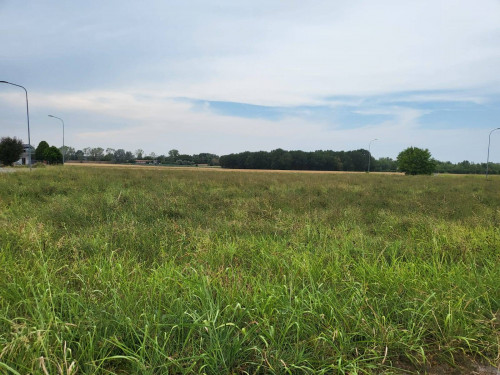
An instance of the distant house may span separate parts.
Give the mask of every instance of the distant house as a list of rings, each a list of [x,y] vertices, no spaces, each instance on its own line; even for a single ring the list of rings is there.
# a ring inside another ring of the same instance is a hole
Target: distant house
[[[140,164],[144,165],[149,164],[157,164],[157,162],[156,160],[144,159],[136,159],[135,162],[136,164]]]
[[[29,164],[29,158],[30,152],[29,154],[30,146],[27,144],[23,144],[23,151],[20,158],[15,164],[18,165],[24,165]],[[35,150],[35,149],[32,145],[31,148],[31,157],[32,161],[34,160]]]

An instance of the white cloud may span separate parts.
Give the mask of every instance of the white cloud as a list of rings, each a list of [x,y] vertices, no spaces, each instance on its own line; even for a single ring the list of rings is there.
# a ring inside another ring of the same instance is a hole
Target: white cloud
[[[319,7],[312,20],[301,13],[309,10],[308,2],[296,7],[294,17],[274,20],[270,18],[263,40],[250,40],[248,54],[238,53],[194,60],[189,69],[197,71],[196,65],[206,71],[206,76],[188,85],[173,85],[184,96],[277,105],[315,104],[325,96],[340,94],[368,94],[416,90],[473,88],[494,85],[499,79],[493,72],[499,73],[500,52],[498,46],[498,33],[500,22],[500,3],[485,0],[480,6],[471,7],[469,1],[431,1],[409,2],[381,1],[373,3],[352,2],[350,6],[341,8],[339,16],[335,5]],[[245,43],[234,30],[234,43]]]
[[[121,2],[117,0],[92,4],[63,3],[50,0],[33,1],[21,10],[14,0],[0,2],[0,71],[3,79],[23,84],[29,89],[33,138],[38,141],[45,138],[56,144],[60,139],[60,129],[46,114],[61,115],[67,123],[67,143],[79,147],[92,146],[136,148],[163,153],[174,147],[186,152],[210,151],[220,153],[281,147],[300,149],[341,149],[366,148],[370,139],[381,139],[373,147],[374,156],[394,155],[409,144],[427,147],[439,158],[482,160],[485,134],[473,129],[422,130],[418,119],[426,112],[391,106],[373,108],[374,103],[365,104],[359,97],[414,91],[438,92],[407,96],[397,101],[458,101],[485,104],[490,93],[499,94],[500,79],[500,2],[493,0],[480,0],[473,4],[464,0],[381,1],[365,2],[255,0],[251,1]],[[278,121],[220,116],[208,109],[194,112],[189,103],[170,99],[177,97],[238,102],[264,105],[295,106],[329,105],[333,108],[352,106],[361,114],[392,114],[395,120],[349,129],[349,124],[329,124],[292,116]],[[0,93],[0,131],[25,137],[24,100],[21,94],[2,87]],[[331,100],[327,97],[355,95],[351,98]]]
[[[35,119],[32,133],[35,144],[43,139],[52,144],[61,144],[61,133],[59,125],[45,115],[51,113],[64,117],[66,124],[66,144],[81,148],[88,146],[122,148],[130,150],[141,148],[148,153],[166,154],[170,149],[175,148],[187,153],[212,152],[220,154],[245,151],[270,150],[277,148],[310,150],[323,149],[345,150],[367,148],[370,140],[376,138],[380,139],[371,145],[374,157],[388,156],[395,157],[403,149],[410,146],[429,148],[435,157],[442,160],[460,161],[464,159],[484,161],[486,132],[469,129],[422,129],[418,121],[425,111],[399,107],[394,107],[387,111],[371,111],[376,114],[390,114],[395,118],[381,123],[375,123],[354,129],[347,128],[342,124],[334,125],[321,122],[312,122],[303,118],[287,117],[277,121],[224,116],[212,112],[208,106],[194,110],[189,102],[173,100],[151,92],[141,96],[134,93],[114,93],[94,91],[63,95],[47,95],[37,93],[33,95],[33,112],[39,114]],[[121,119],[126,122],[117,128],[100,125],[95,119]],[[491,160],[499,160],[500,152],[493,145]],[[73,118],[72,113],[87,113],[85,118]],[[87,123],[88,118],[93,119],[91,124]]]
[[[497,86],[500,79],[500,2],[492,0],[481,0],[473,5],[464,0],[424,0],[416,2],[383,0],[375,2],[341,2],[321,1],[313,3],[294,1],[211,2],[193,1],[176,4],[152,1],[135,4],[112,1],[96,6],[57,6],[52,1],[42,1],[25,12],[32,30],[16,18],[17,6],[5,6],[4,27],[9,29],[9,39],[1,38],[5,56],[22,56],[24,62],[33,61],[26,69],[44,68],[33,79],[49,84],[42,76],[49,74],[53,85],[60,85],[61,76],[79,86],[102,83],[112,89],[132,87],[137,90],[164,89],[173,95],[213,100],[227,100],[266,105],[291,105],[318,104],[326,96],[352,94],[372,94],[416,90],[445,90]],[[68,80],[64,87],[72,87]]]

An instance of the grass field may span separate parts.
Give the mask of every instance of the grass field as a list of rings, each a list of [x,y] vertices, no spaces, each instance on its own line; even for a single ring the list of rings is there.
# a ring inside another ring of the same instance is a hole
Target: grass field
[[[30,173],[0,173],[0,374],[170,374],[187,373],[226,374],[398,374],[461,366],[474,361],[499,365],[500,349],[500,179],[471,176],[410,177],[397,175],[232,172],[169,169],[70,167],[37,168]]]

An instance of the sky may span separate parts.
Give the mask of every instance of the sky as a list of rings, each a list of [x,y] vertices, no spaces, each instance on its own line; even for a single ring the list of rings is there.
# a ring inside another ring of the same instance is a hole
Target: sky
[[[368,149],[370,140],[373,157],[396,157],[400,151],[410,146],[428,148],[437,160],[486,162],[489,132],[500,126],[500,0],[457,0],[297,1],[293,0],[211,1],[94,1],[0,0],[0,80],[21,84],[28,89],[31,143],[36,146],[42,139],[55,146],[62,146],[62,124],[48,114],[62,118],[65,123],[65,144],[80,149],[87,147],[120,148],[165,154],[173,148],[188,154],[207,152],[221,155],[235,152],[282,149],[311,151]],[[15,136],[27,141],[26,102],[23,89],[0,83],[0,136]],[[491,135],[490,161],[500,162],[500,130]]]

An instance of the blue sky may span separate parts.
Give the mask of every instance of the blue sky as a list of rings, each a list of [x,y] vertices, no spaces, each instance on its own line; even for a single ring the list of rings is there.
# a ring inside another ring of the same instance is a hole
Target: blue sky
[[[0,79],[24,85],[29,90],[32,144],[44,140],[59,146],[63,140],[59,123],[46,115],[62,117],[66,124],[66,144],[79,148],[90,146],[137,149],[164,154],[174,147],[184,153],[214,152],[220,154],[249,150],[296,149],[308,150],[325,149],[344,150],[366,148],[371,139],[379,138],[372,146],[374,157],[395,156],[408,145],[429,148],[435,158],[457,162],[466,159],[478,162],[485,161],[489,131],[500,126],[500,2],[496,0],[479,0],[473,4],[466,0],[440,1],[297,1],[144,1],[139,3],[116,1],[78,3],[42,0],[25,2],[22,7],[14,0],[0,0]],[[27,139],[24,96],[22,90],[0,83],[0,134]],[[500,162],[500,135],[500,130],[492,136],[491,160]]]
[[[452,95],[460,95],[462,92],[430,92],[405,92],[388,95],[356,97],[334,97],[329,100],[344,100],[351,103],[337,105],[296,106],[290,107],[257,105],[227,101],[187,100],[193,104],[193,108],[200,110],[208,109],[214,113],[226,116],[231,116],[247,118],[258,118],[276,121],[292,116],[325,123],[335,127],[353,128],[379,124],[397,119],[397,110],[406,108],[423,111],[418,121],[421,128],[448,129],[457,128],[481,127],[490,128],[497,127],[500,122],[500,95],[490,95],[482,97],[459,98]],[[448,99],[439,99],[440,96],[449,96]]]

